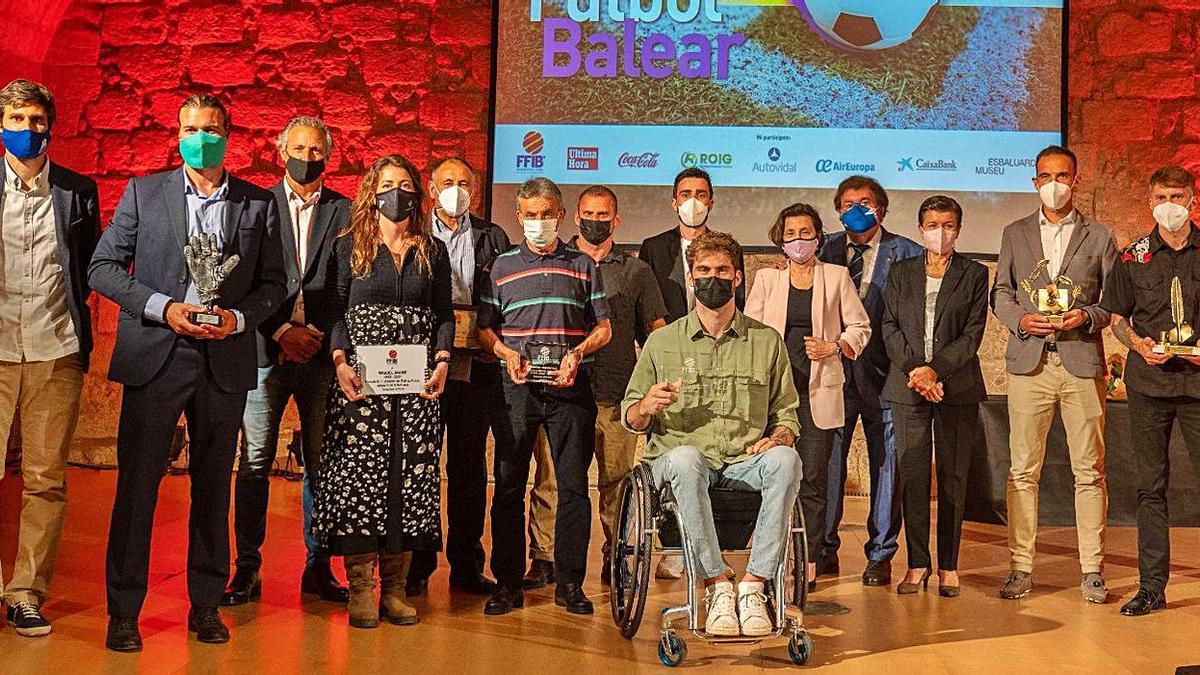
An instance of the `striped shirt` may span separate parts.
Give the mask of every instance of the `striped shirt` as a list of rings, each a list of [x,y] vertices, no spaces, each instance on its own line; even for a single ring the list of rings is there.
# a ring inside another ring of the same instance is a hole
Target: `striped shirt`
[[[533,252],[525,241],[511,250],[498,256],[483,281],[478,320],[478,327],[494,329],[505,345],[526,357],[525,344],[531,342],[563,343],[572,348],[582,342],[600,320],[608,319],[608,309],[602,284],[594,262],[590,257],[558,240],[553,252],[544,255]]]

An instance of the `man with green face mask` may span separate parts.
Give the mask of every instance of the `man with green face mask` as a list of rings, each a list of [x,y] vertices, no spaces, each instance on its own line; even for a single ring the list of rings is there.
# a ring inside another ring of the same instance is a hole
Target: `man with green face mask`
[[[272,194],[228,174],[223,165],[231,118],[221,100],[209,95],[194,95],[182,102],[178,143],[185,167],[131,180],[88,267],[91,287],[120,306],[116,344],[107,376],[124,387],[117,444],[119,474],[107,548],[108,633],[105,646],[114,651],[141,650],[137,619],[146,595],[151,535],[157,492],[181,412],[187,416],[192,503],[189,521],[188,585],[191,608],[187,624],[201,642],[226,643],[230,636],[217,611],[229,573],[229,500],[233,456],[248,391],[257,387],[256,327],[277,311],[286,295],[278,207]],[[214,307],[201,305],[200,288],[218,290]],[[197,323],[197,312],[219,316],[219,322]]]

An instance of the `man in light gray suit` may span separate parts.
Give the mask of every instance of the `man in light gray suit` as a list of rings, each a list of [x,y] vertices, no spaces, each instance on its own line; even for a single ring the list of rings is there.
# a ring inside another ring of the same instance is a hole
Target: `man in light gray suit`
[[[1090,602],[1105,603],[1108,592],[1101,574],[1107,503],[1104,463],[1103,425],[1106,363],[1101,332],[1112,316],[1099,306],[1103,280],[1116,261],[1117,250],[1111,230],[1082,216],[1074,207],[1072,192],[1078,181],[1076,157],[1069,149],[1052,145],[1038,154],[1033,182],[1043,202],[1038,212],[1005,227],[991,299],[994,314],[1010,330],[1005,364],[1009,377],[1009,407],[1011,467],[1006,488],[1011,572],[999,591],[1002,598],[1017,599],[1031,592],[1038,511],[1038,484],[1044,461],[1046,437],[1057,405],[1064,421],[1075,482],[1075,505],[1083,597]],[[1050,322],[1030,297],[1030,290],[1046,289],[1049,284],[1067,288],[1066,277],[1079,291],[1059,323]]]

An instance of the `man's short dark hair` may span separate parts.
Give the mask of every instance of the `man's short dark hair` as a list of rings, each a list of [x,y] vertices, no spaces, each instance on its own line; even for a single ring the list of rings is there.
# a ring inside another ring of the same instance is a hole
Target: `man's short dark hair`
[[[686,252],[686,259],[688,271],[692,270],[697,259],[705,255],[716,253],[728,256],[732,264],[736,267],[738,261],[741,257],[741,246],[732,236],[727,233],[709,230],[693,239]]]
[[[845,192],[852,190],[866,189],[870,191],[875,200],[878,209],[886,211],[889,203],[887,193],[878,181],[871,177],[860,175],[854,175],[843,180],[837,187],[833,201],[835,209],[840,212],[842,208],[842,198]]]
[[[1035,161],[1035,171],[1037,166],[1043,158],[1051,156],[1065,156],[1071,160],[1073,174],[1078,170],[1078,162],[1076,154],[1068,148],[1057,145],[1050,145],[1039,152]]]
[[[928,212],[935,212],[944,213],[949,212],[955,214],[957,223],[961,226],[962,223],[963,213],[961,206],[956,200],[948,196],[942,195],[934,195],[924,200],[918,209],[917,222],[919,226],[923,223],[923,217]]]
[[[816,238],[820,240],[823,234],[823,224],[819,214],[813,206],[805,203],[796,203],[784,208],[779,214],[769,232],[769,239],[777,246],[782,246],[784,229],[788,218],[805,216],[810,218],[814,226]]]
[[[696,167],[690,167],[679,172],[675,178],[673,186],[672,197],[676,194],[679,188],[679,185],[684,179],[693,178],[703,179],[707,184],[710,197],[714,194],[711,178],[709,173],[703,169]]]
[[[618,211],[618,199],[616,193],[605,185],[592,185],[584,190],[579,197],[579,203],[586,197],[601,197],[611,199],[613,204],[613,214],[615,215]]]
[[[6,85],[0,92],[0,113],[7,105],[16,108],[33,104],[40,105],[46,111],[48,127],[53,127],[56,117],[56,110],[53,96],[49,89],[40,83],[24,79],[15,79]]]
[[[1176,165],[1172,165],[1163,167],[1154,172],[1150,179],[1149,184],[1151,188],[1157,187],[1184,188],[1195,191],[1195,178],[1192,173],[1180,166]]]
[[[232,122],[231,117],[224,103],[216,96],[209,94],[194,94],[187,97],[181,105],[181,110],[187,108],[203,109],[208,108],[215,109],[221,113],[224,127],[227,133],[231,130]]]

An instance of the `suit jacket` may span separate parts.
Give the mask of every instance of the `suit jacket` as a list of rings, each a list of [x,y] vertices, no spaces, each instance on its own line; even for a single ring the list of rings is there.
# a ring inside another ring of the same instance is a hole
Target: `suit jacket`
[[[909,371],[927,364],[936,372],[944,390],[943,404],[978,403],[987,397],[978,355],[986,324],[988,301],[988,271],[986,267],[961,255],[954,255],[945,273],[935,305],[932,360],[925,360],[926,284],[925,259],[921,257],[907,259],[893,265],[885,298],[885,308],[883,320],[883,338],[891,361],[883,396],[890,402],[914,405],[925,402],[925,398],[907,387]]]
[[[178,301],[184,301],[190,277],[183,253],[188,234],[183,168],[130,180],[110,223],[102,235],[88,271],[91,287],[120,306],[116,343],[109,370],[109,379],[130,386],[144,386],[163,367],[180,337],[166,325],[142,316],[148,300],[156,293],[163,293]],[[230,175],[224,234],[223,259],[237,252],[242,260],[220,287],[219,305],[240,311],[245,318],[245,331],[206,344],[210,372],[220,389],[230,392],[250,391],[257,386],[256,328],[278,310],[287,292],[283,263],[278,208],[272,193]]]
[[[887,402],[881,396],[889,369],[889,362],[882,335],[881,325],[884,307],[884,296],[891,267],[895,262],[924,254],[923,247],[909,239],[882,229],[869,287],[862,301],[871,323],[871,339],[858,359],[847,365],[852,370],[852,384],[856,389],[859,399],[880,408],[887,408]],[[846,266],[848,262],[848,241],[846,232],[842,230],[825,236],[819,255],[823,262]]]
[[[812,303],[813,336],[829,341],[845,340],[857,358],[869,341],[871,334],[870,322],[846,268],[816,261],[813,272]],[[812,363],[807,390],[813,421],[821,429],[841,428],[845,417],[843,389],[845,377],[841,358],[831,357]],[[788,300],[791,288],[790,271],[764,267],[758,272],[747,300],[745,314],[775,329],[783,337],[786,331]]]
[[[286,279],[287,295],[277,311],[259,324],[257,331],[257,362],[261,368],[277,363],[281,349],[273,336],[280,327],[289,322],[298,294],[303,293],[306,323],[312,325],[326,335],[321,351],[312,359],[328,359],[328,338],[331,322],[323,307],[334,300],[335,261],[333,253],[335,237],[348,227],[352,200],[323,185],[310,225],[309,238],[304,272],[300,271],[296,259],[297,243],[284,178],[271,189],[275,200],[281,223],[280,232],[281,252]]]
[[[650,266],[661,290],[667,312],[666,320],[668,324],[688,314],[686,279],[686,269],[682,254],[682,238],[679,229],[676,227],[644,240],[639,250],[638,258]],[[743,309],[745,305],[745,289],[746,281],[743,255],[739,254],[734,266],[742,273],[743,283],[735,289],[735,302],[738,309]]]
[[[1087,332],[1081,328],[1057,334],[1058,353],[1065,369],[1076,377],[1095,378],[1105,373],[1107,368],[1101,332],[1111,322],[1111,314],[1099,305],[1104,280],[1116,261],[1117,251],[1113,233],[1106,227],[1081,216],[1075,226],[1063,256],[1060,273],[1070,278],[1082,291],[1075,305],[1090,316],[1092,324]],[[1039,212],[1008,225],[1004,230],[994,285],[991,290],[991,305],[996,316],[1010,331],[1006,354],[1006,370],[1013,374],[1029,374],[1040,364],[1046,338],[1019,334],[1019,323],[1022,316],[1037,310],[1029,295],[1021,289],[1020,282],[1033,272],[1038,262],[1045,258],[1041,242]],[[1047,271],[1042,270],[1036,283],[1043,285],[1051,281]]]
[[[474,248],[475,276],[472,290],[473,304],[477,306],[480,304],[480,296],[483,285],[482,281],[490,270],[495,258],[513,247],[508,235],[500,226],[471,214],[470,219],[472,240]]]
[[[90,308],[87,302],[91,292],[88,280],[87,268],[100,236],[100,221],[97,184],[93,180],[50,161],[49,184],[54,216],[59,261],[62,271],[68,311],[79,342],[82,370],[87,371],[94,342],[93,338]],[[8,163],[0,159],[0,187],[7,181]]]

